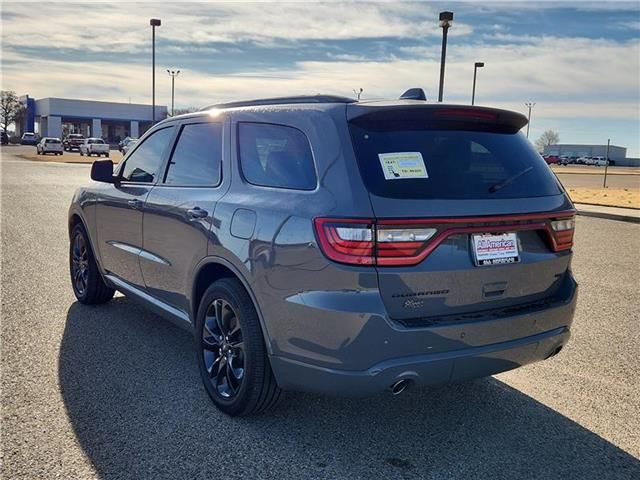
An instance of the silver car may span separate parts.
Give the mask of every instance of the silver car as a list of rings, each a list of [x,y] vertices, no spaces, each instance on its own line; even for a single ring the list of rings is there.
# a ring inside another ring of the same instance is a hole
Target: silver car
[[[36,145],[38,155],[44,155],[48,153],[51,153],[55,155],[62,155],[63,151],[62,141],[58,138],[50,137],[43,137]]]
[[[560,183],[520,131],[528,120],[519,113],[491,108],[428,103],[409,93],[398,100],[365,102],[327,95],[259,100],[216,105],[196,113],[169,118],[150,128],[116,168],[110,160],[95,161],[91,173],[94,183],[77,191],[69,210],[70,270],[73,290],[80,303],[107,303],[117,290],[193,332],[196,360],[206,391],[218,408],[231,415],[248,415],[274,407],[287,389],[338,395],[367,395],[386,390],[398,395],[408,387],[455,382],[494,374],[557,355],[569,339],[578,290],[571,269],[575,210]]]

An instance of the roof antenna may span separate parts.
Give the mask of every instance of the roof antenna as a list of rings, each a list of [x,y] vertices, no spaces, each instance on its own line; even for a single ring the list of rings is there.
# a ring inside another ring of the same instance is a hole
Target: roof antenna
[[[426,97],[425,93],[422,88],[411,88],[407,90],[400,96],[400,99],[415,100],[427,101]]]
[[[363,88],[361,87],[360,86],[359,90],[353,89],[354,94],[357,96],[357,100],[360,101],[361,96],[363,92]]]

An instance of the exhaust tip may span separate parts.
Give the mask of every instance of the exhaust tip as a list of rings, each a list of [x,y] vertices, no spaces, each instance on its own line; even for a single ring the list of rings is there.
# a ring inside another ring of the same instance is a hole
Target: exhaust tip
[[[392,395],[396,396],[404,392],[409,385],[410,385],[410,381],[405,379],[401,380],[399,380],[392,384],[390,388]]]
[[[563,346],[561,345],[556,348],[548,355],[547,359],[551,358],[557,355],[563,348]]]

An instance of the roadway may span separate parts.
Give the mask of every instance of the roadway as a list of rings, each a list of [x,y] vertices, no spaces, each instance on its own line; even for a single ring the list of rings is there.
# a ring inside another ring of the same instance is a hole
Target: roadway
[[[395,398],[386,393],[367,399],[337,399],[291,392],[277,411],[259,417],[232,419],[215,410],[200,383],[190,335],[120,296],[104,306],[90,307],[76,303],[68,279],[66,215],[73,190],[88,180],[89,166],[25,161],[3,148],[1,168],[2,247],[2,477],[7,479],[94,478],[225,478],[385,479],[510,478],[640,479],[640,354],[640,300],[638,292],[640,225],[579,216],[573,267],[581,289],[571,342],[559,355],[548,361],[470,383],[407,392]]]

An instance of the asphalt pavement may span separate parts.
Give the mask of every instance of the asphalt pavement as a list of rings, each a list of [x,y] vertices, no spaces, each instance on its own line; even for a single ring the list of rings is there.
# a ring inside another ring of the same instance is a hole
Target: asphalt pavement
[[[3,150],[1,168],[2,260],[2,478],[13,479],[156,479],[238,479],[410,479],[487,478],[640,479],[640,328],[640,301],[638,289],[640,225],[579,216],[573,268],[581,287],[571,343],[555,358],[490,378],[459,385],[409,391],[397,397],[386,394],[364,399],[339,399],[291,392],[278,410],[263,416],[239,419],[226,417],[212,406],[200,382],[190,335],[121,296],[103,306],[89,307],[75,302],[68,279],[66,212],[75,187],[87,182],[90,166],[22,161]]]

